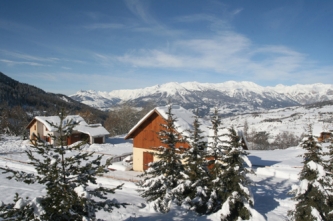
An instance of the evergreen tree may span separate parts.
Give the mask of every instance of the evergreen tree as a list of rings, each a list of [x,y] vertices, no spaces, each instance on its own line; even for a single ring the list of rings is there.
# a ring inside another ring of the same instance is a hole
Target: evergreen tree
[[[223,183],[224,191],[224,202],[222,206],[221,213],[221,220],[235,221],[240,219],[245,220],[249,220],[252,216],[255,211],[253,207],[254,202],[249,190],[248,186],[250,182],[249,178],[247,176],[248,173],[252,172],[252,170],[245,167],[245,164],[252,165],[247,157],[248,153],[244,151],[241,145],[241,139],[236,132],[234,128],[230,128],[228,136],[228,144],[225,149],[225,154],[223,158],[224,167],[223,174],[221,178],[221,182]]]
[[[317,142],[315,137],[313,136],[310,128],[308,137],[304,139],[301,145],[306,152],[303,155],[303,167],[300,173],[300,182],[299,186],[295,185],[293,187],[291,193],[294,194],[294,200],[297,201],[296,205],[294,210],[287,211],[291,220],[300,221],[324,220],[328,220],[328,214],[329,208],[327,207],[328,203],[328,196],[326,178],[325,180],[326,173],[324,169],[322,158],[322,149],[321,145]]]
[[[328,159],[326,162],[326,176],[327,174],[326,180],[328,188],[327,187],[328,199],[327,206],[328,210],[327,212],[328,216],[328,220],[333,220],[333,133],[331,133],[330,138],[330,143],[328,155]]]
[[[200,128],[201,124],[197,115],[196,114],[193,124],[193,130],[190,131],[190,135],[189,140],[190,144],[190,148],[184,152],[184,159],[185,175],[184,180],[186,180],[185,186],[187,190],[183,193],[186,198],[183,203],[185,206],[191,210],[193,210],[200,214],[204,214],[207,213],[207,203],[209,199],[209,192],[208,186],[210,179],[208,168],[206,149],[207,147],[206,137],[202,135],[204,133]]]
[[[140,195],[152,204],[153,208],[157,211],[164,213],[168,212],[170,209],[172,201],[180,204],[181,200],[181,196],[177,196],[178,188],[183,182],[184,167],[181,161],[181,153],[184,151],[181,145],[184,141],[181,135],[177,132],[177,128],[175,125],[176,119],[172,113],[172,106],[169,105],[167,113],[168,119],[166,120],[166,124],[162,124],[159,134],[159,138],[164,145],[155,148],[154,156],[160,160],[150,163],[149,168],[140,176],[145,178],[138,183]]]
[[[116,192],[115,190],[120,189],[122,185],[112,189],[97,185],[96,176],[107,171],[101,163],[102,156],[100,155],[93,159],[93,153],[79,152],[85,142],[81,142],[73,146],[67,146],[66,142],[76,124],[71,120],[66,119],[63,113],[60,113],[60,125],[51,124],[57,131],[57,136],[49,135],[54,141],[55,145],[43,142],[39,135],[36,135],[36,139],[31,140],[33,145],[30,150],[26,151],[30,160],[29,164],[35,167],[37,174],[30,174],[20,171],[16,171],[9,168],[2,168],[7,173],[13,173],[7,178],[25,182],[28,184],[38,183],[44,185],[46,190],[46,195],[32,200],[22,198],[17,195],[12,204],[2,205],[0,208],[1,212],[0,217],[18,220],[96,220],[96,212],[99,210],[110,212],[116,207],[124,206],[127,204],[115,202],[108,199],[107,194]],[[96,185],[98,187],[88,186],[89,183]],[[73,155],[74,150],[76,154]]]
[[[221,120],[218,114],[218,110],[216,108],[213,115],[211,118],[211,122],[210,133],[213,133],[208,137],[209,141],[207,151],[207,158],[209,159],[208,166],[209,167],[210,183],[208,187],[209,189],[209,199],[207,205],[207,213],[213,213],[217,211],[221,208],[225,191],[224,188],[225,188],[222,181],[224,173],[224,169],[225,169],[223,161],[224,153],[224,143],[222,139],[221,139],[223,135],[221,131],[224,129],[221,126]]]

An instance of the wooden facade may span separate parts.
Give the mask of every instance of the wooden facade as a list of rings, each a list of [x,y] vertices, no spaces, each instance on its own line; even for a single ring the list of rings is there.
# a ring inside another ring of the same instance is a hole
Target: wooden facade
[[[332,133],[330,132],[321,132],[319,137],[317,138],[319,142],[325,142],[330,141],[328,140],[332,137]]]
[[[143,171],[148,169],[148,164],[158,160],[153,154],[153,152],[156,152],[155,148],[162,146],[168,147],[163,143],[162,143],[159,137],[158,133],[163,129],[161,125],[164,124],[164,126],[167,122],[155,109],[151,114],[146,117],[143,121],[130,131],[130,133],[124,138],[127,139],[133,138],[133,170],[138,171]],[[187,143],[179,143],[176,147],[190,148],[189,144]]]
[[[151,114],[151,115],[144,120],[141,124],[125,137],[125,139],[128,139],[133,138],[133,146],[137,148],[152,149],[155,147],[164,146],[166,145],[164,144],[160,141],[158,133],[162,129],[161,125],[167,123],[165,119],[155,111]],[[178,144],[177,147],[180,147],[189,148],[189,144],[188,143],[184,143],[182,144]]]

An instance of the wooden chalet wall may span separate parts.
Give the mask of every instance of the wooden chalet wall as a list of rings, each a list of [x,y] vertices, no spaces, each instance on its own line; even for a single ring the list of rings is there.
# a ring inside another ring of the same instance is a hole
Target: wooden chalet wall
[[[161,124],[166,124],[166,122],[160,115],[155,112],[151,115],[151,116],[144,121],[137,129],[133,135],[133,146],[137,148],[151,149],[155,147],[164,146],[166,146],[160,140],[158,134],[158,132],[162,129]],[[189,147],[188,143],[184,143],[182,144],[178,144],[177,147],[181,146],[185,148]]]

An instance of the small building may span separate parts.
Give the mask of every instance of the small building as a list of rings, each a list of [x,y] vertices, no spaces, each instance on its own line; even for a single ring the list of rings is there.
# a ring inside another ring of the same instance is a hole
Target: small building
[[[152,149],[161,146],[166,146],[159,140],[158,132],[162,129],[160,124],[166,124],[168,116],[167,115],[169,105],[162,107],[157,107],[152,110],[145,116],[130,130],[125,139],[133,138],[133,171],[143,171],[147,169],[149,163],[158,160],[154,158],[152,152],[157,152]],[[178,133],[184,136],[189,136],[189,130],[191,130],[195,115],[191,112],[177,105],[172,105],[171,111],[174,116],[173,117],[177,119],[175,123],[176,128]],[[186,142],[180,145],[184,148],[189,148],[189,143]]]
[[[323,127],[319,125],[314,125],[312,130],[313,135],[317,138],[318,142],[322,143],[327,142],[329,142],[332,137],[333,130],[332,126],[331,128],[323,129]]]
[[[73,129],[73,132],[70,137],[67,138],[67,144],[69,145],[82,140],[88,140],[89,144],[96,143],[105,143],[105,137],[109,135],[109,132],[100,124],[87,124],[81,116],[77,115],[69,115],[63,120],[63,124],[66,124],[71,121],[76,124]],[[57,129],[50,124],[59,125],[60,123],[60,116],[36,116],[28,125],[26,128],[30,131],[29,139],[34,139],[34,135],[39,135],[41,139],[54,145],[54,141],[49,136],[57,136]]]

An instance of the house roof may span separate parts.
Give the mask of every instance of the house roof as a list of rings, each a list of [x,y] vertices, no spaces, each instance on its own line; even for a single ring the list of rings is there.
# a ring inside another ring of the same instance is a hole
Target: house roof
[[[193,123],[195,115],[190,111],[189,111],[178,105],[172,105],[171,109],[171,113],[173,114],[176,119],[175,124],[177,131],[178,132],[188,137],[190,135],[189,130],[193,130]],[[133,133],[138,129],[140,125],[144,122],[154,113],[156,113],[166,120],[167,120],[168,116],[167,114],[169,106],[169,105],[166,106],[156,107],[143,117],[129,132],[125,138],[126,139],[133,138]],[[199,119],[201,122],[201,128],[203,132],[208,134],[208,126],[207,122],[201,119]]]
[[[93,137],[105,135],[109,135],[109,132],[100,124],[87,124],[81,116],[77,115],[69,115],[63,120],[63,124],[65,125],[67,124],[72,120],[73,123],[77,123],[77,124],[73,129],[76,131],[82,132],[83,133],[88,134]],[[48,117],[42,116],[36,116],[29,124],[26,128],[30,128],[32,126],[33,122],[38,121],[45,125],[45,126],[49,131],[53,132],[57,130],[58,129],[54,127],[50,124],[59,125],[60,123],[60,117],[58,116],[46,116]]]

